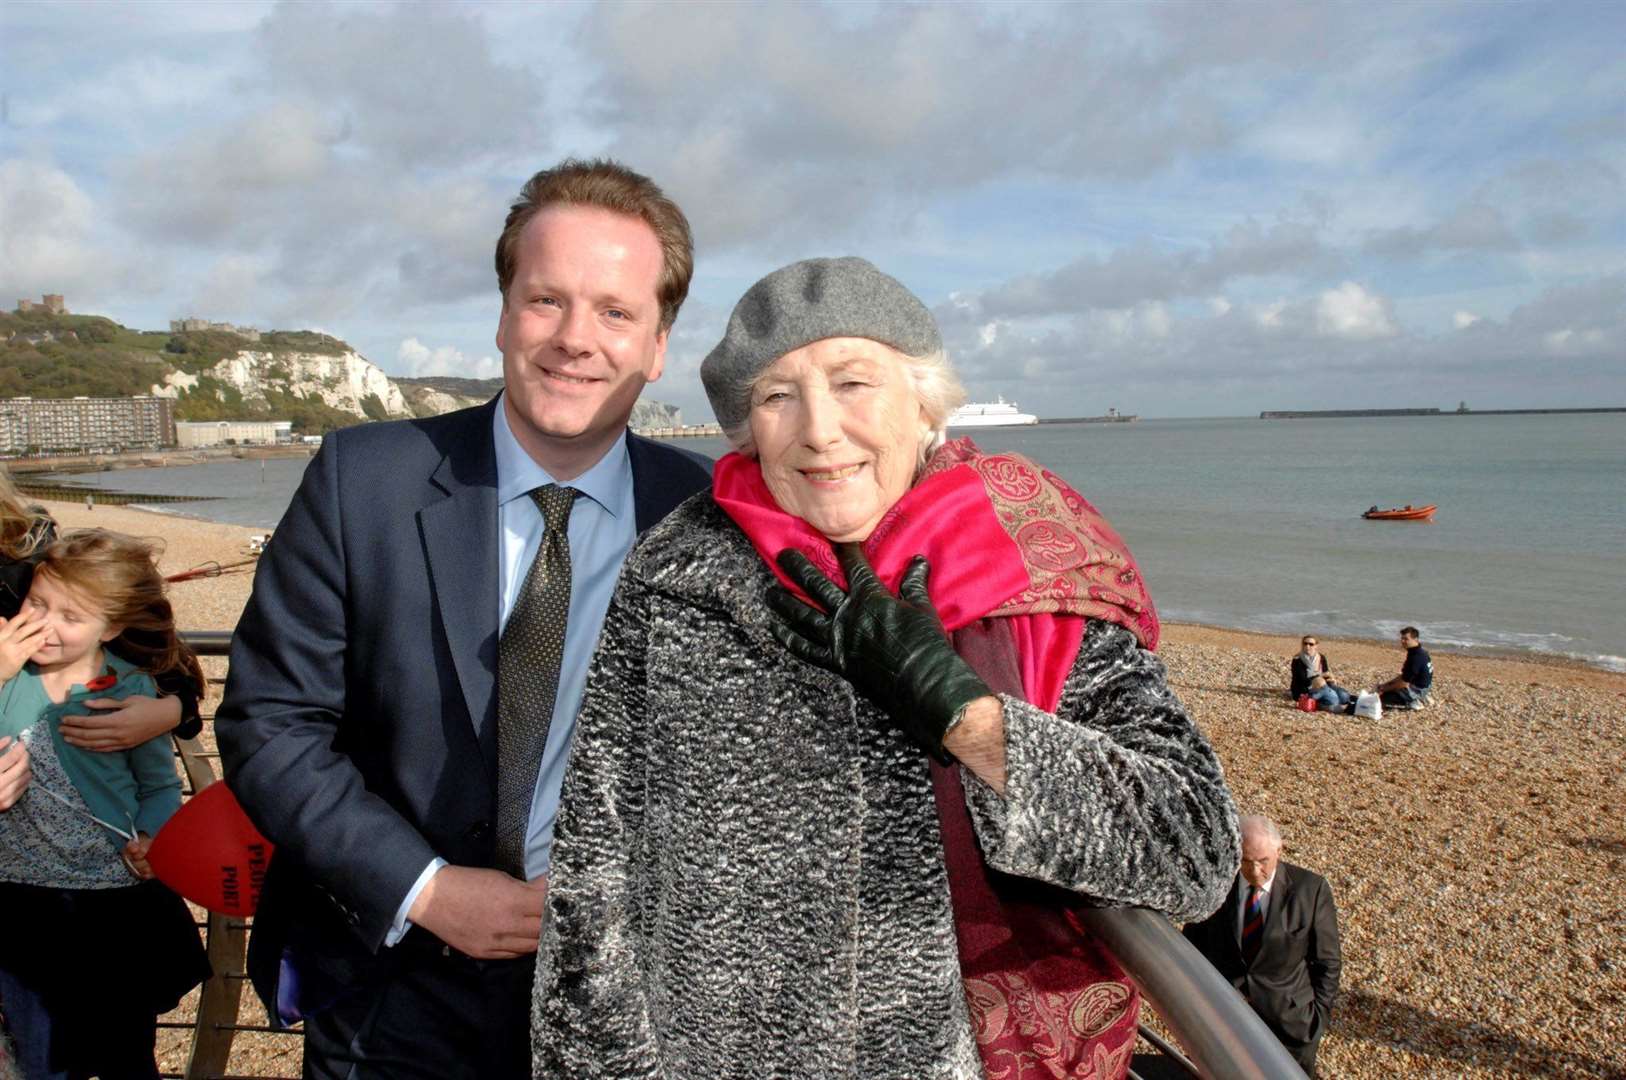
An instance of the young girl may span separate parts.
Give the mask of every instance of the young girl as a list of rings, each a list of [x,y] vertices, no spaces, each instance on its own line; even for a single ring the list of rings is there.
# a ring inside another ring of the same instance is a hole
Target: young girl
[[[196,704],[202,695],[203,685],[193,683],[187,673],[176,670],[157,679],[159,696],[131,695],[121,708],[112,709],[109,701],[94,699],[85,702],[90,708],[77,710],[81,715],[66,716],[62,731],[65,742],[85,750],[122,751],[170,731],[183,738],[196,736],[202,728]],[[0,466],[0,618],[9,619],[16,615],[28,590],[35,566],[56,536],[56,524],[43,508],[27,504],[18,494],[4,468]],[[0,774],[7,768],[6,750],[0,750]],[[16,766],[15,750],[9,763]]]
[[[63,714],[84,711],[85,701],[154,694],[154,678],[176,671],[203,685],[196,657],[180,642],[150,547],[139,540],[99,529],[68,534],[44,549],[21,610],[0,629],[0,736],[27,747],[27,774],[8,799],[0,790],[0,908],[6,915],[0,938],[0,999],[26,1077],[154,1078],[155,1020],[209,972],[191,915],[180,899],[154,880],[145,860],[151,837],[180,804],[179,785],[168,741],[162,736],[115,754],[88,752],[62,741]]]

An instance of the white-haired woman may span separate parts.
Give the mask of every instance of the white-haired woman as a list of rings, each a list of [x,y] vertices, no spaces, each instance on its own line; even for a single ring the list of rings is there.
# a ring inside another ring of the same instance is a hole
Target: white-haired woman
[[[967,440],[944,442],[944,421],[961,395],[930,313],[906,288],[859,258],[805,260],[772,273],[747,291],[701,371],[715,411],[739,451],[718,462],[712,495],[693,498],[650,533],[627,560],[594,661],[558,819],[532,1022],[536,1075],[626,1077],[997,1077],[1123,1075],[1133,1045],[1137,998],[1117,964],[1078,927],[1081,904],[1144,904],[1189,919],[1215,909],[1237,868],[1235,812],[1214,755],[1163,681],[1154,611],[1131,558],[1107,523],[1060,479],[1017,455],[984,455]]]

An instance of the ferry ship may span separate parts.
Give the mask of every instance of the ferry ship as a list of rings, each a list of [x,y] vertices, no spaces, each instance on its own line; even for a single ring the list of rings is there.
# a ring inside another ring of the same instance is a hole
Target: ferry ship
[[[1015,402],[1008,403],[1001,397],[994,403],[976,402],[964,404],[950,416],[947,422],[947,427],[982,427],[1034,425],[1039,422],[1035,415],[1019,412]]]

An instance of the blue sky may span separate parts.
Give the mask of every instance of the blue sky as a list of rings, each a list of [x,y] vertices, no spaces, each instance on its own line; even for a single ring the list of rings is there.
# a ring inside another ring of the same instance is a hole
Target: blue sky
[[[344,338],[391,374],[497,375],[492,247],[508,202],[529,174],[568,155],[611,154],[656,178],[688,211],[697,236],[697,275],[653,396],[708,420],[697,368],[743,288],[772,268],[809,255],[864,254],[932,305],[973,398],[1003,395],[1044,416],[1098,414],[1110,406],[1148,416],[1246,415],[1268,408],[1626,405],[1626,49],[1626,4],[1126,4],[35,4],[13,0],[0,9],[0,300],[64,292],[71,308],[151,329],[185,313],[273,328],[316,327]]]

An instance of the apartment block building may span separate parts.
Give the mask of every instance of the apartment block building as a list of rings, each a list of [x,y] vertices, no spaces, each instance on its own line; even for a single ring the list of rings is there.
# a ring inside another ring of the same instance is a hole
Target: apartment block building
[[[80,397],[63,399],[40,399],[23,397],[0,400],[0,452],[11,453],[66,451],[107,451],[125,449],[158,449],[176,445],[175,402],[171,398],[147,396],[104,398]]]

